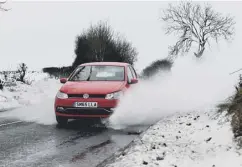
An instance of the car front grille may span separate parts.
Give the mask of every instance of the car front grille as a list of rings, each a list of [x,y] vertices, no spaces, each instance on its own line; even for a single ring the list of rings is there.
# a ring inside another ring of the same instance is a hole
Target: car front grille
[[[106,95],[104,94],[89,94],[89,98],[105,98]],[[83,98],[83,94],[68,94],[68,97],[71,98]]]
[[[110,108],[90,108],[92,109],[88,108],[67,108],[63,107],[63,110],[56,110],[56,112],[65,114],[78,115],[108,115],[112,114],[112,110],[111,112]]]

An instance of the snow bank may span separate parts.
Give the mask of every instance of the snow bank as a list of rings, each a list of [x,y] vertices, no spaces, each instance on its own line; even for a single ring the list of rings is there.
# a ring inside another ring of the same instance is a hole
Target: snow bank
[[[29,73],[25,78],[33,83],[30,85],[24,84],[17,82],[16,86],[6,87],[4,91],[0,91],[0,111],[9,110],[14,108],[14,110],[9,111],[0,113],[0,117],[7,118],[12,118],[17,119],[23,121],[27,121],[34,122],[42,124],[52,124],[56,123],[54,112],[54,102],[55,96],[58,90],[62,85],[59,81],[55,79],[51,79],[43,73]]]
[[[58,80],[52,79],[49,78],[47,74],[39,72],[31,72],[27,73],[26,78],[27,82],[31,82],[32,84],[30,85],[24,84],[20,82],[8,83],[9,84],[13,86],[5,86],[3,91],[0,91],[0,111],[9,110],[9,109],[21,107],[40,103],[47,98],[55,96],[56,93],[61,84],[60,84]]]
[[[107,167],[129,167],[150,166],[181,167],[202,167],[206,166],[215,167],[227,167],[229,166],[238,167],[242,166],[241,156],[242,150],[238,151],[233,140],[233,134],[230,125],[230,118],[225,117],[225,115],[217,115],[213,112],[193,112],[191,113],[184,113],[165,117],[156,124],[149,128],[140,138],[135,141],[133,146],[125,150],[121,156],[117,157],[116,161],[106,166]]]

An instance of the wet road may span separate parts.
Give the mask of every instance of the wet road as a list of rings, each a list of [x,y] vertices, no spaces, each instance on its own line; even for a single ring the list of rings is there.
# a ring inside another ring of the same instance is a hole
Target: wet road
[[[43,125],[30,122],[24,122],[16,120],[0,118],[0,167],[52,167],[56,166],[61,167],[74,167],[78,166],[83,167],[93,167],[132,141],[137,135],[128,135],[127,132],[108,129],[102,126],[89,126],[78,121],[73,121],[65,128],[60,128],[55,125]]]

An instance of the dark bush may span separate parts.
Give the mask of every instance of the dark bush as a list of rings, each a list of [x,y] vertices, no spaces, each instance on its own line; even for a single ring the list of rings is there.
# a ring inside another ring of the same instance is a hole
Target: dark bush
[[[222,112],[227,111],[229,115],[232,115],[232,119],[231,124],[234,135],[234,137],[239,139],[238,141],[241,145],[242,143],[242,83],[242,78],[240,75],[240,79],[239,82],[237,86],[235,86],[236,90],[235,94],[228,98],[225,102],[218,105],[218,112]]]
[[[43,68],[43,72],[48,73],[52,77],[60,78],[61,77],[68,77],[73,70],[79,65],[84,63],[93,62],[101,62],[105,61],[110,62],[125,62],[129,63],[133,65],[137,60],[137,53],[136,49],[132,45],[132,44],[125,39],[121,37],[116,36],[110,26],[105,22],[100,21],[95,25],[91,25],[88,29],[84,31],[79,35],[77,37],[75,43],[75,49],[74,51],[76,56],[71,66],[63,67],[49,67]]]
[[[17,70],[17,72],[19,75],[17,79],[19,81],[25,83],[25,79],[24,79],[28,68],[26,64],[25,63],[21,63],[20,65],[19,63],[19,66]]]
[[[74,70],[72,66],[69,66],[65,67],[47,67],[42,69],[42,71],[45,73],[47,73],[51,76],[49,77],[59,78],[64,77],[68,77],[73,70]]]
[[[3,82],[0,78],[0,90],[3,90]]]
[[[104,61],[111,62],[125,62],[129,63],[133,65],[134,63],[137,59],[137,54],[138,54],[136,50],[132,45],[132,44],[125,39],[121,37],[115,36],[114,32],[109,25],[105,22],[99,22],[99,23],[95,25],[91,25],[88,29],[81,34],[82,35],[77,36],[76,42],[76,46],[75,51],[76,57],[72,65],[74,67],[78,66],[80,64],[90,62],[100,62]]]
[[[167,59],[163,59],[161,60],[157,60],[153,62],[148,66],[144,69],[143,69],[142,73],[142,77],[147,78],[148,76],[148,78],[153,76],[159,72],[162,71],[170,71],[172,67],[173,63],[173,62]]]

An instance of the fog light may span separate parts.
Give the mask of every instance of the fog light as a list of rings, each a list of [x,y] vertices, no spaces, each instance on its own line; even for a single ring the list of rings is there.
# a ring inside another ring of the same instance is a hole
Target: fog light
[[[64,111],[66,110],[62,107],[57,107],[57,111]]]

